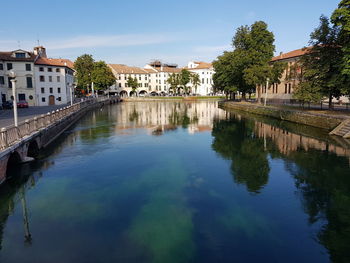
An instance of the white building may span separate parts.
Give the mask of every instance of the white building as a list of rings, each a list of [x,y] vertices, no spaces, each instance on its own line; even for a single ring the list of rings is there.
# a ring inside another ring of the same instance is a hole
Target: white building
[[[35,64],[35,80],[36,100],[38,106],[55,105],[59,105],[66,104],[70,102],[72,98],[72,92],[74,80],[74,73],[73,64],[70,60],[64,59],[55,59],[47,58],[45,54],[41,54],[41,56],[36,59]]]
[[[187,69],[191,72],[198,74],[200,78],[200,84],[197,88],[197,90],[190,84],[193,93],[201,95],[207,95],[211,93],[213,93],[213,82],[212,78],[214,73],[215,73],[213,66],[211,63],[190,61],[186,69]]]
[[[36,57],[34,53],[19,49],[18,50],[7,52],[0,52],[0,82],[1,104],[6,101],[13,99],[12,94],[12,84],[9,75],[10,71],[14,71],[16,75],[16,88],[17,100],[26,100],[30,106],[36,105],[35,100],[34,75],[34,62]]]
[[[1,99],[0,105],[7,100],[13,100],[12,91],[12,87],[9,76],[10,71],[14,71],[16,75],[16,92],[18,101],[23,100],[27,101],[30,106],[40,106],[56,104],[67,104],[71,99],[70,88],[74,81],[73,71],[73,63],[65,59],[50,59],[46,57],[46,52],[45,47],[35,47],[33,52],[26,51],[21,49],[7,52],[0,52],[0,91]]]
[[[127,86],[127,81],[129,76],[138,80],[139,86],[137,90],[138,94],[142,96],[147,94],[152,95],[165,95],[171,93],[170,89],[170,85],[167,81],[172,73],[179,74],[183,68],[179,68],[174,64],[161,63],[160,61],[154,61],[143,68],[126,66],[121,64],[108,64],[116,78],[116,84],[111,87],[109,92],[119,94],[124,97],[133,95],[132,88]],[[201,82],[197,89],[192,88],[192,93],[203,95],[207,95],[213,92],[213,83],[212,78],[214,71],[212,64],[203,62],[189,62],[186,68],[191,72],[198,74]],[[188,86],[192,87],[191,82]]]

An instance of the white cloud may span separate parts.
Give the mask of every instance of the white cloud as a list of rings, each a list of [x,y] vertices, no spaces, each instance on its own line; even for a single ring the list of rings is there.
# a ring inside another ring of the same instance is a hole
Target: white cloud
[[[63,40],[50,41],[46,41],[47,48],[54,50],[68,49],[77,48],[85,48],[108,47],[112,47],[135,46],[144,45],[165,43],[174,41],[176,39],[173,37],[161,34],[131,34],[129,35],[116,35],[94,36],[95,35],[87,36],[79,36],[74,38]]]
[[[61,50],[65,49],[86,48],[111,47],[138,46],[154,44],[160,44],[165,43],[172,42],[179,39],[178,36],[166,34],[128,34],[124,35],[87,35],[79,36],[62,40],[60,39],[52,39],[44,40],[39,43],[43,45],[49,50]],[[0,40],[0,50],[15,50],[18,46],[18,40]],[[20,46],[24,49],[31,50],[37,43],[34,41],[29,41],[20,41]]]

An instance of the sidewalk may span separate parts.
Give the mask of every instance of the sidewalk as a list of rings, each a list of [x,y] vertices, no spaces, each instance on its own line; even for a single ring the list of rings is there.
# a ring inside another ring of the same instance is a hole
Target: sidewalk
[[[64,105],[40,106],[34,106],[27,108],[19,108],[18,111],[18,121],[19,123],[26,120],[34,117],[38,115],[44,114],[64,107],[69,105],[66,104]],[[14,124],[13,109],[9,109],[5,110],[0,110],[0,128],[6,127]]]

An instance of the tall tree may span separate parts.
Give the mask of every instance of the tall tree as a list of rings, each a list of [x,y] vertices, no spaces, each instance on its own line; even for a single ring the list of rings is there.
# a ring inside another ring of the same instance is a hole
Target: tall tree
[[[350,0],[342,0],[339,4],[337,9],[334,12],[331,18],[332,22],[337,26],[339,26],[339,44],[342,48],[343,54],[342,63],[341,67],[343,76],[347,84],[342,91],[345,94],[350,95]]]
[[[182,69],[179,76],[179,83],[183,88],[186,95],[188,93],[188,89],[187,84],[190,82],[191,72],[186,69]]]
[[[136,76],[135,78],[133,78],[130,76],[129,76],[127,81],[127,85],[132,88],[132,92],[136,94],[137,97],[137,93],[138,83]]]
[[[94,69],[94,64],[95,62],[92,56],[92,55],[87,54],[83,54],[77,58],[74,64],[74,68],[76,72],[77,84],[77,88],[81,90],[87,90],[87,87],[90,86],[92,81],[91,74]]]
[[[197,89],[200,84],[200,78],[199,74],[195,73],[191,73],[190,77],[191,81],[192,84],[195,90],[196,95],[197,93]]]
[[[312,46],[304,56],[300,60],[304,71],[301,86],[307,87],[312,91],[319,91],[324,96],[328,97],[329,105],[330,109],[332,106],[332,98],[338,98],[341,94],[341,90],[344,86],[344,79],[341,75],[343,53],[338,41],[339,37],[339,29],[336,25],[331,25],[328,18],[324,16],[320,16],[320,25],[310,34],[310,45]]]
[[[171,90],[173,94],[177,93],[177,89],[179,85],[179,74],[172,73],[169,77],[168,76],[167,82],[170,86],[170,90]]]
[[[96,90],[105,90],[107,89],[114,84],[116,79],[114,75],[111,70],[104,61],[99,61],[94,63],[94,67],[91,73],[91,79],[94,83]]]
[[[271,78],[272,72],[269,63],[272,58],[275,49],[274,42],[274,37],[273,33],[269,31],[266,23],[262,21],[258,21],[253,24],[250,28],[250,30],[246,32],[247,36],[240,41],[244,42],[237,46],[243,46],[242,50],[241,48],[242,55],[246,59],[248,64],[244,70],[244,79],[248,84],[253,85],[258,87],[258,101],[260,102],[261,87],[266,84],[268,79]],[[234,41],[234,44],[237,45],[237,41]]]

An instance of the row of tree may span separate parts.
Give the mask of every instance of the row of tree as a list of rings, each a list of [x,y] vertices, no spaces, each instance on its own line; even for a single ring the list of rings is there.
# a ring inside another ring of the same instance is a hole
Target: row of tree
[[[320,18],[320,24],[310,35],[310,47],[300,61],[293,71],[294,79],[297,79],[299,83],[294,93],[294,98],[307,102],[320,102],[327,96],[330,108],[331,107],[333,98],[338,98],[343,95],[350,96],[350,0],[344,0],[339,3],[338,7],[333,13],[331,19],[322,15]]]
[[[260,101],[263,86],[264,87],[279,83],[283,72],[287,69],[286,80],[295,83],[294,97],[304,102],[319,102],[328,96],[330,105],[333,98],[343,95],[350,95],[350,0],[342,0],[330,19],[324,16],[320,17],[320,24],[310,36],[310,47],[306,49],[306,53],[299,62],[289,67],[286,63],[276,62],[270,63],[275,50],[273,33],[269,31],[266,22],[259,21],[250,26],[242,26],[238,28],[232,42],[233,51],[225,51],[213,64],[215,71],[213,78],[215,88],[224,92],[234,98],[237,92],[241,92],[244,99],[247,94],[257,92],[258,101]]]
[[[116,79],[114,75],[111,70],[104,61],[95,61],[91,55],[85,54],[78,57],[75,62],[74,67],[76,72],[77,86],[77,92],[82,94],[86,94],[91,90],[92,82],[94,85],[94,90],[98,91],[102,91],[107,89],[114,84]]]

